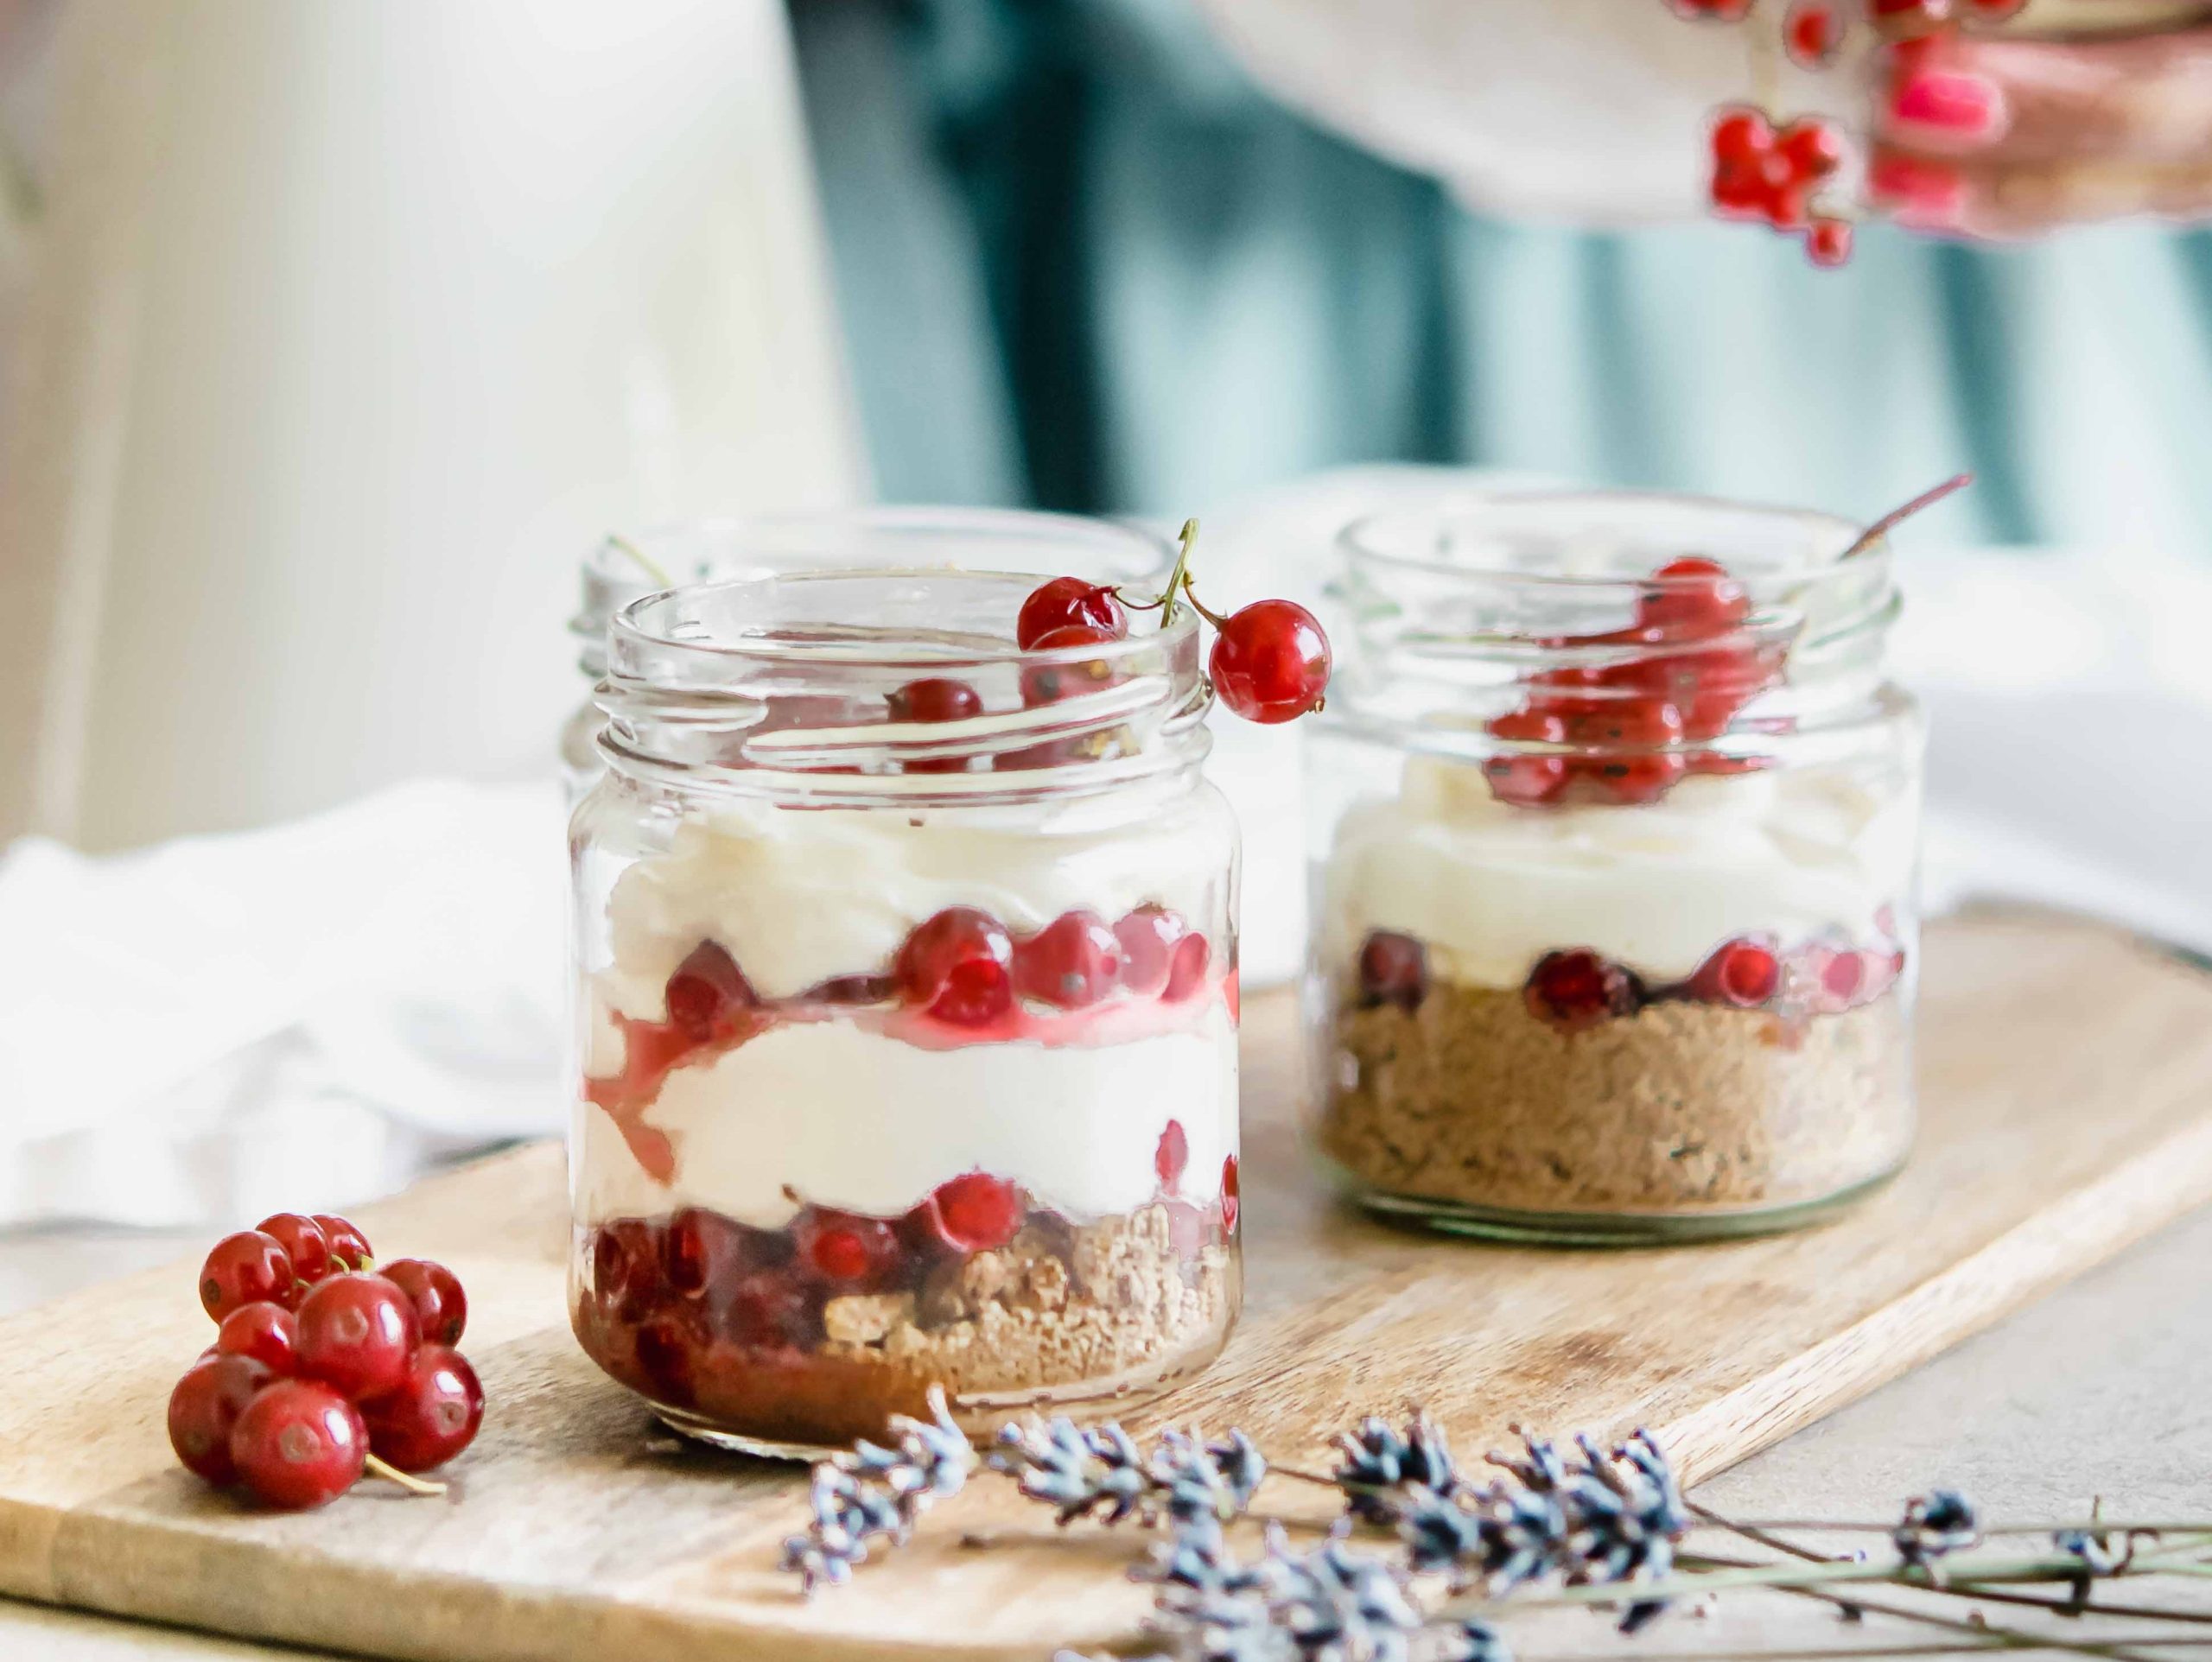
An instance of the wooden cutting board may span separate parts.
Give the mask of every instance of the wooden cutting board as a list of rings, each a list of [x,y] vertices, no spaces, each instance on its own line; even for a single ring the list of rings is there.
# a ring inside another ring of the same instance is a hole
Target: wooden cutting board
[[[1952,923],[1931,932],[1924,966],[1923,1141],[1906,1176],[1846,1221],[1806,1234],[1719,1246],[1604,1253],[1493,1248],[1396,1232],[1334,1207],[1295,1147],[1289,999],[1255,999],[1247,1008],[1247,1312],[1217,1368],[1131,1426],[1172,1418],[1249,1430],[1276,1458],[1320,1465],[1332,1430],[1417,1398],[1437,1410],[1470,1454],[1501,1439],[1509,1420],[1556,1432],[1653,1425],[1691,1477],[1710,1475],[1905,1370],[2212,1196],[2212,977],[2095,927],[2010,913]],[[1145,1599],[1119,1576],[1135,1544],[1090,1528],[1061,1533],[992,1481],[937,1511],[912,1545],[862,1570],[855,1584],[804,1604],[774,1566],[777,1541],[803,1519],[803,1474],[678,1444],[584,1361],[564,1324],[562,1156],[548,1145],[492,1158],[359,1215],[385,1251],[436,1256],[461,1272],[473,1298],[467,1348],[487,1385],[491,1414],[445,1500],[410,1500],[372,1482],[318,1514],[263,1515],[205,1488],[173,1465],[162,1422],[168,1386],[209,1336],[184,1263],[0,1323],[0,1592],[378,1656],[498,1662],[1046,1655],[1128,1633]],[[1262,1503],[1280,1513],[1319,1505],[1317,1492],[1271,1484]]]

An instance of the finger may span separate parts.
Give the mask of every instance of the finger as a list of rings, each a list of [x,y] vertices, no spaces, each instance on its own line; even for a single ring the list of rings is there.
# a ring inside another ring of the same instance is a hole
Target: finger
[[[2181,163],[2212,154],[2212,28],[2172,34],[2087,42],[1955,38],[1908,47],[1897,58],[1882,112],[1882,135],[1894,146],[1929,155],[1966,156],[1993,164]]]
[[[2191,221],[2212,219],[2212,155],[2175,163],[2131,165],[2097,160],[2082,163],[2003,165],[1980,160],[1952,162],[1884,148],[1872,157],[1868,174],[1868,196],[1878,208],[1908,228],[1943,235],[2000,240],[2037,235],[2063,226],[2145,215]]]

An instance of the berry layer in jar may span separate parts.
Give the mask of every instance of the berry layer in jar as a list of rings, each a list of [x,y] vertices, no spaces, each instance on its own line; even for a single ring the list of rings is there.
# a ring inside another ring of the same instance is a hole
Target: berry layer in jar
[[[666,851],[636,860],[615,881],[607,906],[611,961],[587,982],[591,1033],[572,1149],[579,1335],[602,1365],[663,1407],[744,1437],[778,1443],[844,1442],[916,1405],[932,1381],[963,1393],[1083,1394],[1107,1370],[1176,1373],[1217,1349],[1234,1304],[1228,1253],[1236,1147],[1236,973],[1224,929],[1224,877],[1193,871],[1172,815],[1135,834],[993,836],[949,815],[741,809],[686,820]],[[1052,1310],[1019,1309],[957,1284],[1021,1278],[1032,1276],[1065,1296]],[[1123,1255],[1111,1298],[1090,1290],[1081,1267]],[[949,1206],[957,1217],[949,1233],[929,1221]]]

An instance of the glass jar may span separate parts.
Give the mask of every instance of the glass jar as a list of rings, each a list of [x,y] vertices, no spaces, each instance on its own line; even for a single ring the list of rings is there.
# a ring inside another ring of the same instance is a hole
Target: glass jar
[[[1885,678],[1885,641],[1899,608],[1885,543],[1840,559],[1855,534],[1840,519],[1684,498],[1604,493],[1503,496],[1358,522],[1341,537],[1344,651],[1326,712],[1307,740],[1316,902],[1306,1005],[1315,1085],[1312,1143],[1342,1185],[1364,1206],[1444,1229],[1510,1239],[1596,1244],[1746,1234],[1808,1223],[1882,1183],[1904,1159],[1913,1129],[1910,1051],[1917,939],[1913,901],[1923,744],[1915,702]]]
[[[595,783],[603,768],[597,741],[604,717],[590,694],[606,673],[608,625],[622,606],[670,585],[870,566],[938,567],[1073,576],[1157,592],[1173,558],[1171,544],[1137,528],[1058,515],[986,509],[897,507],[836,514],[704,520],[603,539],[582,561],[580,610],[569,622],[588,693],[558,737],[561,767],[571,808]]]
[[[1023,654],[1011,638],[1032,575],[898,569],[811,574],[675,589],[630,605],[612,628],[601,748],[608,771],[573,817],[580,1089],[571,1137],[573,1325],[587,1352],[680,1431],[750,1452],[800,1456],[885,1433],[890,1415],[922,1413],[934,1386],[973,1430],[1031,1405],[1127,1405],[1204,1367],[1224,1343],[1238,1304],[1236,833],[1224,799],[1202,777],[1209,698],[1192,617],[1107,644]]]

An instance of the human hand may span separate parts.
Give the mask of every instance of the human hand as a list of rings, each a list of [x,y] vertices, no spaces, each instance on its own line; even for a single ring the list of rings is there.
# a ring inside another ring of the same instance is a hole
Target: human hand
[[[2116,37],[2041,40],[1954,35],[1904,41],[1892,47],[1867,185],[1875,204],[1912,229],[1977,238],[2019,238],[2069,224],[2147,213],[2183,219],[2212,219],[2212,25]],[[2076,13],[2117,12],[2136,0],[2077,0]]]

